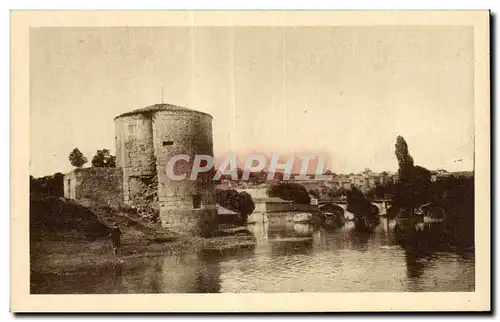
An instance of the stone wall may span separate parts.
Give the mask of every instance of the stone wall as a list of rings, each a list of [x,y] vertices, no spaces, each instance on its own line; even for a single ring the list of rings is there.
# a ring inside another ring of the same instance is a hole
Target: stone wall
[[[203,235],[214,229],[215,221],[217,214],[217,209],[176,209],[161,207],[160,212],[161,225],[178,232],[199,235]]]
[[[123,198],[122,169],[118,168],[98,168],[93,167],[89,168],[76,169],[70,173],[64,176],[64,197],[86,203],[91,202],[95,204],[114,206],[123,205]]]
[[[165,208],[169,207],[193,209],[194,198],[200,198],[199,209],[215,208],[215,192],[212,180],[214,173],[197,175],[198,180],[190,180],[193,158],[196,154],[213,156],[212,129],[210,116],[197,113],[190,113],[161,111],[156,113],[154,120],[154,145],[158,177],[158,194],[160,203],[164,204]],[[178,181],[171,180],[166,174],[167,163],[172,157],[181,154],[191,155],[191,162],[180,161],[175,164],[174,173],[178,174],[187,173],[187,179]],[[174,200],[171,204],[169,200]]]
[[[117,167],[123,168],[123,184],[124,202],[129,205],[135,205],[140,206],[148,200],[142,200],[141,194],[149,183],[156,180],[156,164],[153,143],[152,113],[133,115],[124,118],[120,118],[116,119],[116,159]]]
[[[73,171],[65,175],[64,174],[63,183],[64,197],[69,199],[73,199],[76,200],[76,196],[77,178],[77,171],[79,171],[79,169],[77,169]],[[79,179],[82,176],[80,175]]]
[[[200,174],[195,181],[190,179],[193,158],[196,154],[213,156],[211,117],[207,115],[187,112],[171,112],[164,111],[156,113],[154,120],[153,133],[158,179],[158,195],[160,207],[160,215],[162,226],[177,230],[185,230],[198,233],[205,227],[206,228],[209,222],[214,220],[216,215],[215,202],[215,192],[212,180],[213,174]],[[185,154],[192,156],[190,162],[180,161],[175,164],[174,173],[179,174],[186,173],[187,177],[185,180],[175,181],[167,177],[166,172],[167,163],[174,155]]]
[[[273,201],[267,202],[263,199],[258,199],[254,200],[255,204],[255,209],[253,213],[249,216],[247,220],[249,223],[268,222],[273,222],[279,220],[289,221],[293,220],[293,216],[297,214],[302,212],[313,213],[317,213],[319,210],[317,205],[305,204],[297,204],[290,202],[278,202],[274,201],[277,198],[267,198]]]

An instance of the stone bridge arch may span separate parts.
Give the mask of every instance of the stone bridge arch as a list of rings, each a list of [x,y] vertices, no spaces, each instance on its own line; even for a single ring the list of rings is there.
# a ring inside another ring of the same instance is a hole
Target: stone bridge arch
[[[320,210],[325,210],[329,212],[333,212],[331,211],[335,209],[339,210],[342,209],[343,213],[346,218],[350,218],[354,215],[348,211],[347,210],[347,203],[345,202],[326,202],[319,205]],[[387,210],[389,206],[389,201],[385,200],[377,200],[370,203],[378,209],[378,214],[379,216],[383,216],[387,215]]]
[[[379,212],[379,216],[383,216],[387,215],[388,204],[387,201],[375,201],[371,203],[371,204],[377,207]]]

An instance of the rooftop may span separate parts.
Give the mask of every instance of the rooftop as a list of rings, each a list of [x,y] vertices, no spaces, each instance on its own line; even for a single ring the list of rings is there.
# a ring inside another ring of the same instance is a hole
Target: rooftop
[[[138,109],[132,111],[126,112],[115,117],[115,119],[128,116],[150,113],[165,111],[176,112],[186,112],[199,114],[206,115],[212,117],[210,114],[183,107],[170,104],[155,104],[153,105]]]

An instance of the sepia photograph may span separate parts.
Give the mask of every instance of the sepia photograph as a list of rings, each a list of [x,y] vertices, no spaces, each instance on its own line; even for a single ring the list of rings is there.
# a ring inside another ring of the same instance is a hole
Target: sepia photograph
[[[488,11],[454,12],[170,12],[144,13],[96,12],[48,12],[13,13],[13,31],[17,20],[22,58],[13,58],[13,71],[24,76],[11,79],[23,101],[12,100],[12,124],[25,123],[18,136],[26,147],[11,160],[26,175],[12,178],[11,185],[20,187],[11,212],[13,247],[26,247],[11,259],[22,264],[27,274],[16,273],[25,300],[41,295],[123,295],[147,311],[146,294],[166,296],[205,294],[260,297],[247,308],[237,301],[238,311],[285,310],[286,294],[301,302],[300,310],[308,312],[307,303],[320,295],[322,300],[310,310],[344,311],[340,299],[353,301],[380,296],[380,302],[358,310],[440,310],[441,297],[444,310],[489,310],[490,249],[489,126],[489,15]],[[282,304],[271,307],[265,305],[265,296],[281,297]],[[224,310],[215,296],[210,308]],[[423,299],[395,304],[405,296]],[[40,303],[20,306],[44,310]],[[102,308],[104,302],[79,309]],[[197,306],[193,297],[193,312],[204,308]],[[356,311],[354,302],[344,308]],[[106,308],[122,307],[115,302]]]

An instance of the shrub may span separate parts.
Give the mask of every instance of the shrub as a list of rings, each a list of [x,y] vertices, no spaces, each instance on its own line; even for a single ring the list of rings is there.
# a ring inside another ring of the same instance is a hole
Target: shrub
[[[244,220],[254,211],[255,207],[252,197],[248,193],[244,192],[239,193],[238,191],[234,190],[224,190],[216,189],[216,203],[230,210],[238,213]]]
[[[97,151],[91,162],[93,167],[110,167],[112,168],[116,167],[116,157],[110,154],[110,151],[107,149],[103,149]]]
[[[69,160],[72,166],[73,165],[74,167],[81,168],[86,162],[87,164],[87,159],[83,154],[78,148],[74,148],[70,154],[69,156]]]
[[[63,184],[64,175],[61,173],[55,173],[54,175],[37,178],[30,176],[30,192],[33,193],[60,197],[64,196],[64,182]]]
[[[269,197],[278,197],[282,199],[292,201],[298,204],[310,204],[311,199],[307,190],[303,185],[296,183],[277,183],[275,184],[271,184],[268,188],[266,192]]]

